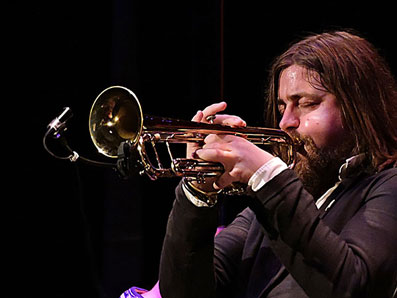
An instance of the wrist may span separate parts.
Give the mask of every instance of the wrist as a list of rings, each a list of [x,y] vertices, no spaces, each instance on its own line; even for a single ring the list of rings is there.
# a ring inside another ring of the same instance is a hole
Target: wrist
[[[182,186],[191,196],[187,196],[190,201],[195,205],[199,207],[211,207],[215,205],[217,203],[218,195],[221,191],[222,190],[216,191],[206,191],[197,187],[197,183],[193,184],[192,181],[188,181],[186,178],[182,178]]]
[[[288,168],[286,164],[279,158],[275,157],[262,165],[250,178],[248,182],[248,184],[254,192],[258,190],[269,181],[283,171]]]

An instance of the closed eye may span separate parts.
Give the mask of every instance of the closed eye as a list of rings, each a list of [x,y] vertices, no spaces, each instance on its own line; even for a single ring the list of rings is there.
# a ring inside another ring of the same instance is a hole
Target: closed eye
[[[298,101],[298,107],[304,109],[309,108],[313,109],[317,107],[321,102],[320,100],[311,99],[305,98],[303,98]]]

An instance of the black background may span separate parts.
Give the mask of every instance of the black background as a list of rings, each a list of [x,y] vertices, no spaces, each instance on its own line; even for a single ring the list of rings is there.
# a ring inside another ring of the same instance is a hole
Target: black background
[[[228,113],[241,115],[251,125],[260,126],[262,122],[263,94],[270,62],[293,41],[308,33],[341,28],[353,28],[374,43],[396,72],[395,15],[393,6],[367,2],[350,8],[344,3],[328,3],[317,7],[260,1],[234,1],[218,0],[186,1],[109,0],[97,1],[15,2],[4,7],[3,43],[2,155],[6,165],[3,177],[3,212],[4,225],[3,244],[7,249],[3,255],[6,273],[6,286],[10,286],[12,295],[51,297],[117,297],[126,289],[134,285],[149,288],[156,282],[159,258],[167,217],[172,205],[174,188],[178,181],[173,179],[152,182],[146,177],[136,177],[129,181],[122,181],[113,171],[54,159],[43,149],[42,140],[47,125],[66,105],[72,108],[74,115],[68,126],[67,138],[72,148],[81,155],[102,161],[91,142],[88,130],[88,115],[93,101],[102,90],[112,85],[122,85],[134,91],[140,100],[144,113],[190,120],[197,110],[222,99],[228,102]],[[223,6],[224,54],[221,57],[221,20]],[[221,88],[221,59],[224,63],[224,80]]]

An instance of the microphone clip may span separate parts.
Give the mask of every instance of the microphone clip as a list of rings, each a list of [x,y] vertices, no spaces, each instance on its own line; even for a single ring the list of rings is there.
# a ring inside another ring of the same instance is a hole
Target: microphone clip
[[[66,123],[73,115],[72,111],[69,107],[65,107],[60,115],[54,119],[49,123],[47,127],[48,131],[48,135],[53,135],[51,136],[58,139],[61,136],[63,132],[67,130]]]

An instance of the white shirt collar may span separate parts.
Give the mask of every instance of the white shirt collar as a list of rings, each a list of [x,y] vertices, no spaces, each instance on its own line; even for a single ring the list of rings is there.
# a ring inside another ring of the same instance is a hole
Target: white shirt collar
[[[356,155],[355,155],[347,159],[345,163],[340,167],[339,172],[338,179],[339,179],[334,186],[329,189],[316,201],[316,205],[318,209],[324,204],[327,199],[332,193],[339,185],[343,179],[347,177],[351,173],[351,169],[356,168],[357,165],[361,163],[365,159],[366,155],[364,153]],[[327,208],[330,208],[334,201],[331,201]]]

